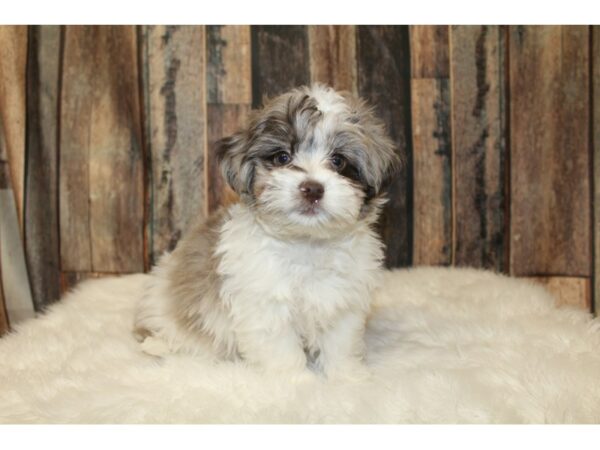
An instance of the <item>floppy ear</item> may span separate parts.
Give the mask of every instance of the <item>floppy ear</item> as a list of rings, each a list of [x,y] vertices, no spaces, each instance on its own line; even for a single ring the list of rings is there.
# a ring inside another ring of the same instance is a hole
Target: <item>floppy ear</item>
[[[349,105],[350,113],[349,121],[357,127],[362,137],[363,144],[366,148],[368,157],[365,162],[367,169],[365,174],[369,184],[369,197],[376,197],[387,190],[404,164],[403,158],[399,152],[396,145],[389,136],[388,132],[384,123],[375,113],[374,108],[365,101],[347,92],[340,92]]]
[[[384,123],[375,115],[372,108],[367,107],[363,104],[363,108],[359,111],[360,117],[360,123],[365,140],[365,143],[368,148],[369,156],[368,162],[370,167],[369,169],[374,182],[375,195],[378,195],[389,188],[393,180],[403,166],[403,162],[396,145],[389,136]]]
[[[245,132],[239,132],[224,138],[215,143],[217,159],[220,164],[222,174],[229,185],[238,195],[247,194],[251,192],[254,175],[254,166],[251,160],[247,156],[247,152],[248,140]]]

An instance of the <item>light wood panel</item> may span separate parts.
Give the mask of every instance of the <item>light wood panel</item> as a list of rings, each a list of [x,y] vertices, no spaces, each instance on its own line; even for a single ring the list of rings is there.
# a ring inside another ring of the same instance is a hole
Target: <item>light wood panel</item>
[[[319,82],[331,86],[336,89],[357,93],[356,37],[356,27],[351,25],[347,26],[321,25],[310,25],[308,29],[311,82]]]
[[[542,285],[555,297],[557,306],[571,306],[580,308],[589,311],[591,306],[591,284],[589,278],[563,277],[530,277],[529,280]]]
[[[452,163],[450,113],[450,96],[448,76],[448,31],[446,26],[420,26],[410,26],[410,42],[412,77],[411,86],[414,193],[413,228],[414,226],[413,265],[449,265],[452,261]]]
[[[79,271],[134,272],[143,270],[144,166],[142,150],[140,108],[137,65],[137,44],[135,27],[113,26],[92,27],[82,26],[67,26],[65,32],[64,56],[62,82],[60,147],[60,232],[62,270]]]

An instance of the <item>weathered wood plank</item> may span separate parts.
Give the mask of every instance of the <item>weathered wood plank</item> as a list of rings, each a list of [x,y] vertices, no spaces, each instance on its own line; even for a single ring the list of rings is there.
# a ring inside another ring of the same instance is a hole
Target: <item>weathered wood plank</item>
[[[238,197],[236,193],[229,187],[223,178],[215,156],[214,157],[215,142],[223,137],[227,136],[243,128],[247,120],[250,109],[250,105],[224,105],[210,104],[207,109],[208,117],[208,144],[209,154],[207,160],[207,199],[209,212],[212,212],[220,206],[228,205],[237,201]]]
[[[600,26],[592,26],[592,44],[593,84],[592,88],[593,96],[593,107],[592,111],[593,125],[593,181],[594,191],[592,200],[594,207],[593,219],[594,259],[594,270],[593,277],[594,285],[593,289],[594,295],[593,303],[594,303],[593,309],[596,315],[600,314]]]
[[[424,265],[449,265],[452,260],[452,177],[450,111],[450,99],[448,77],[448,31],[446,26],[419,26],[409,27],[412,82],[411,86],[414,192],[414,219],[413,264]]]
[[[60,256],[58,210],[58,172],[57,124],[61,30],[59,26],[31,26],[29,30],[28,49],[27,90],[27,167],[25,183],[25,221],[24,228],[26,257],[34,304],[37,310],[60,298]]]
[[[95,46],[95,38],[91,27],[81,28],[68,26],[65,30],[64,52],[61,70],[62,84],[62,93],[60,111],[60,137],[59,146],[60,150],[59,171],[59,209],[61,266],[63,270],[73,270],[92,271],[91,233],[89,219],[90,210],[89,161],[91,157],[89,141],[94,93],[94,66],[93,50]]]
[[[60,158],[60,232],[62,269],[69,271],[133,272],[143,270],[143,226],[144,208],[143,169],[137,63],[137,46],[135,26],[67,26],[65,32],[61,109]]]
[[[251,27],[252,37],[252,65],[253,107],[256,108],[262,105],[265,99],[278,95],[294,87],[308,84],[310,80],[310,73],[307,26],[283,26],[263,25]]]
[[[451,59],[452,123],[454,183],[454,264],[461,266],[470,266],[505,271],[507,267],[507,230],[504,222],[507,208],[506,194],[506,156],[505,95],[505,55],[504,34],[499,26],[452,26],[450,32]]]
[[[412,263],[413,231],[412,227],[413,201],[411,118],[409,34],[407,26],[358,26],[357,32],[358,90],[360,95],[369,100],[375,107],[378,114],[384,121],[405,163],[390,187],[390,200],[386,206],[380,222],[380,229],[386,248],[386,263],[388,267],[406,266]]]
[[[204,198],[206,126],[205,67],[205,30],[203,26],[149,26],[142,29],[145,109],[146,113],[145,125],[148,150],[151,162],[148,234],[148,251],[151,265],[164,251],[172,250],[191,221],[206,212],[206,202]]]
[[[250,104],[252,100],[251,65],[251,49],[250,26],[206,26],[206,80],[207,90],[206,95],[208,103],[229,104]]]
[[[556,299],[556,306],[575,306],[589,311],[591,307],[591,280],[588,278],[566,277],[528,277],[527,279],[544,286]]]
[[[509,36],[511,108],[510,115],[511,155],[511,244],[510,259],[511,273],[518,275],[537,275],[544,274],[578,276],[591,276],[590,233],[591,227],[590,216],[589,80],[589,28],[581,26],[511,26]]]
[[[413,265],[450,265],[452,258],[452,200],[451,157],[450,104],[449,84],[447,79],[413,79],[411,83],[413,138],[414,192],[414,246]]]
[[[336,26],[310,25],[308,29],[308,34],[311,82],[320,82],[331,86],[337,90],[344,90],[357,94],[356,36],[356,27],[352,25]]]
[[[19,227],[15,198],[11,188],[8,162],[0,160],[0,264],[1,268],[0,273],[5,305],[9,321],[13,325],[22,320],[35,317],[24,254]]]
[[[25,94],[26,86],[25,77],[27,53],[27,26],[0,26],[0,154],[0,158],[9,162],[9,166],[12,189],[15,196],[18,217],[21,233],[23,228],[25,159]]]
[[[436,25],[412,25],[410,29],[411,63],[411,74],[413,78],[449,78],[449,49],[448,26]]]

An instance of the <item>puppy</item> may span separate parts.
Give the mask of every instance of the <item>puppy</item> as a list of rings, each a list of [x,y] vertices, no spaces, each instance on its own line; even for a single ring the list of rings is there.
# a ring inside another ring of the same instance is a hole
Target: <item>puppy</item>
[[[360,370],[364,349],[363,334],[371,296],[379,281],[384,247],[373,227],[385,201],[383,191],[399,161],[393,144],[381,123],[363,101],[321,85],[295,89],[277,97],[253,115],[247,128],[217,143],[217,152],[224,178],[240,197],[240,202],[218,212],[189,231],[171,254],[164,255],[154,269],[136,313],[135,332],[147,353],[158,354],[180,351],[199,354],[210,354],[222,359],[241,359],[268,370],[299,372],[309,366],[330,376],[349,376]]]

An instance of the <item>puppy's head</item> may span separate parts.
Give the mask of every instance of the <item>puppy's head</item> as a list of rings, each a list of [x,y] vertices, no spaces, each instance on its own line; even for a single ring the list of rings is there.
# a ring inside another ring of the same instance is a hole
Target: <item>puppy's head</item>
[[[384,201],[384,191],[399,162],[393,143],[386,134],[382,122],[377,119],[363,101],[321,85],[295,89],[272,100],[261,110],[254,113],[248,128],[218,142],[217,149],[223,173],[230,186],[250,205],[261,220],[275,231],[301,235],[328,236],[343,232],[361,222],[374,223]]]

